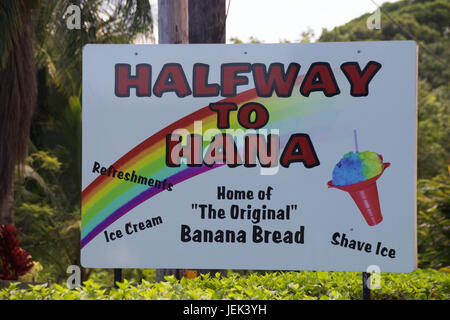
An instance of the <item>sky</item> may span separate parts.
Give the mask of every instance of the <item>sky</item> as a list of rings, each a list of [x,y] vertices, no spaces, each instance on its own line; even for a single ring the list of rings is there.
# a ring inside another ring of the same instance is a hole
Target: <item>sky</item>
[[[226,6],[231,1],[226,22],[226,32],[227,44],[231,37],[236,37],[245,42],[252,36],[266,43],[277,43],[281,40],[298,41],[301,37],[301,33],[311,28],[314,32],[313,41],[319,37],[323,28],[330,30],[335,27],[343,24],[366,13],[373,13],[377,8],[371,0],[257,0],[226,0]],[[155,17],[157,17],[157,0],[150,0]],[[380,5],[385,2],[395,2],[399,0],[373,0]],[[155,38],[158,38],[157,25],[155,22]]]

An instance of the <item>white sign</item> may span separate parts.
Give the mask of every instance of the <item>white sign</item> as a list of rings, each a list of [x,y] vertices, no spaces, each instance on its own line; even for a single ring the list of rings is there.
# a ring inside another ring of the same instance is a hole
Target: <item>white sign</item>
[[[378,266],[381,272],[412,272],[416,267],[416,100],[417,46],[411,41],[338,43],[222,45],[86,45],[83,52],[82,230],[81,250],[82,266],[92,268],[161,268],[367,271],[368,266]]]

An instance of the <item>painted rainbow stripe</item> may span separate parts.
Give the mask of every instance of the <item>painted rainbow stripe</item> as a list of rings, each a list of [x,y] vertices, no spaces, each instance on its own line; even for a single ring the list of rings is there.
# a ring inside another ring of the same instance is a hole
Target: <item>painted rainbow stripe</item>
[[[101,232],[115,221],[140,204],[165,190],[158,188],[122,181],[116,178],[100,175],[82,191],[82,216],[81,247],[84,247]],[[223,166],[223,164],[219,164],[212,167],[188,167],[184,165],[174,168],[167,167],[165,163],[165,136],[182,127],[193,133],[194,127],[194,121],[202,121],[202,132],[212,128],[216,128],[217,115],[206,106],[171,124],[148,138],[128,152],[113,164],[114,169],[129,172],[136,171],[137,175],[148,177],[162,181],[165,179],[174,185],[216,168]],[[235,102],[239,107],[250,101],[262,103],[269,111],[270,117],[265,129],[280,129],[282,147],[285,143],[290,134],[311,127],[325,126],[323,119],[319,114],[330,102],[322,95],[312,95],[306,98],[300,95],[298,88],[304,76],[300,76],[297,80],[291,98],[278,98],[276,95],[270,98],[259,98],[254,88],[241,93],[234,97],[221,100],[221,102]],[[232,112],[230,118],[230,129],[242,129],[237,120],[236,116],[237,112]],[[304,116],[309,116],[308,121],[303,121]]]

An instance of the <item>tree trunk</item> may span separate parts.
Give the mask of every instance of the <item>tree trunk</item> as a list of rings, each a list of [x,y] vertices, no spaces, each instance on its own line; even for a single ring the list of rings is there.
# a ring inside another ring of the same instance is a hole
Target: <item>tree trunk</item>
[[[225,43],[226,37],[226,19],[225,12],[226,0],[210,0],[206,1],[202,0],[189,0],[189,43]]]
[[[189,28],[188,21],[188,0],[158,0],[158,22],[159,44],[174,44],[187,43],[189,42],[188,29]]]
[[[14,200],[14,170],[17,164],[23,163],[26,158],[31,120],[37,99],[37,81],[33,47],[35,35],[34,27],[39,5],[38,1],[26,1],[24,5],[17,7],[20,12],[16,12],[19,16],[5,14],[8,3],[5,8],[0,8],[0,15],[5,19],[3,27],[12,29],[0,31],[10,35],[10,49],[2,51],[3,56],[0,62],[0,223],[9,224],[14,224],[13,206]]]

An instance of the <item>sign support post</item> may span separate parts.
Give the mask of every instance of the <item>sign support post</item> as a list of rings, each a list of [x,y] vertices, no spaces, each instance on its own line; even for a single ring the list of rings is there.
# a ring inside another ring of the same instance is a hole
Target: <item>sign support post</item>
[[[367,284],[368,281],[370,277],[370,273],[364,272],[362,273],[363,291],[363,300],[371,300],[370,289]]]
[[[122,282],[122,269],[115,268],[114,271],[114,288],[118,288],[117,283],[118,282]]]

